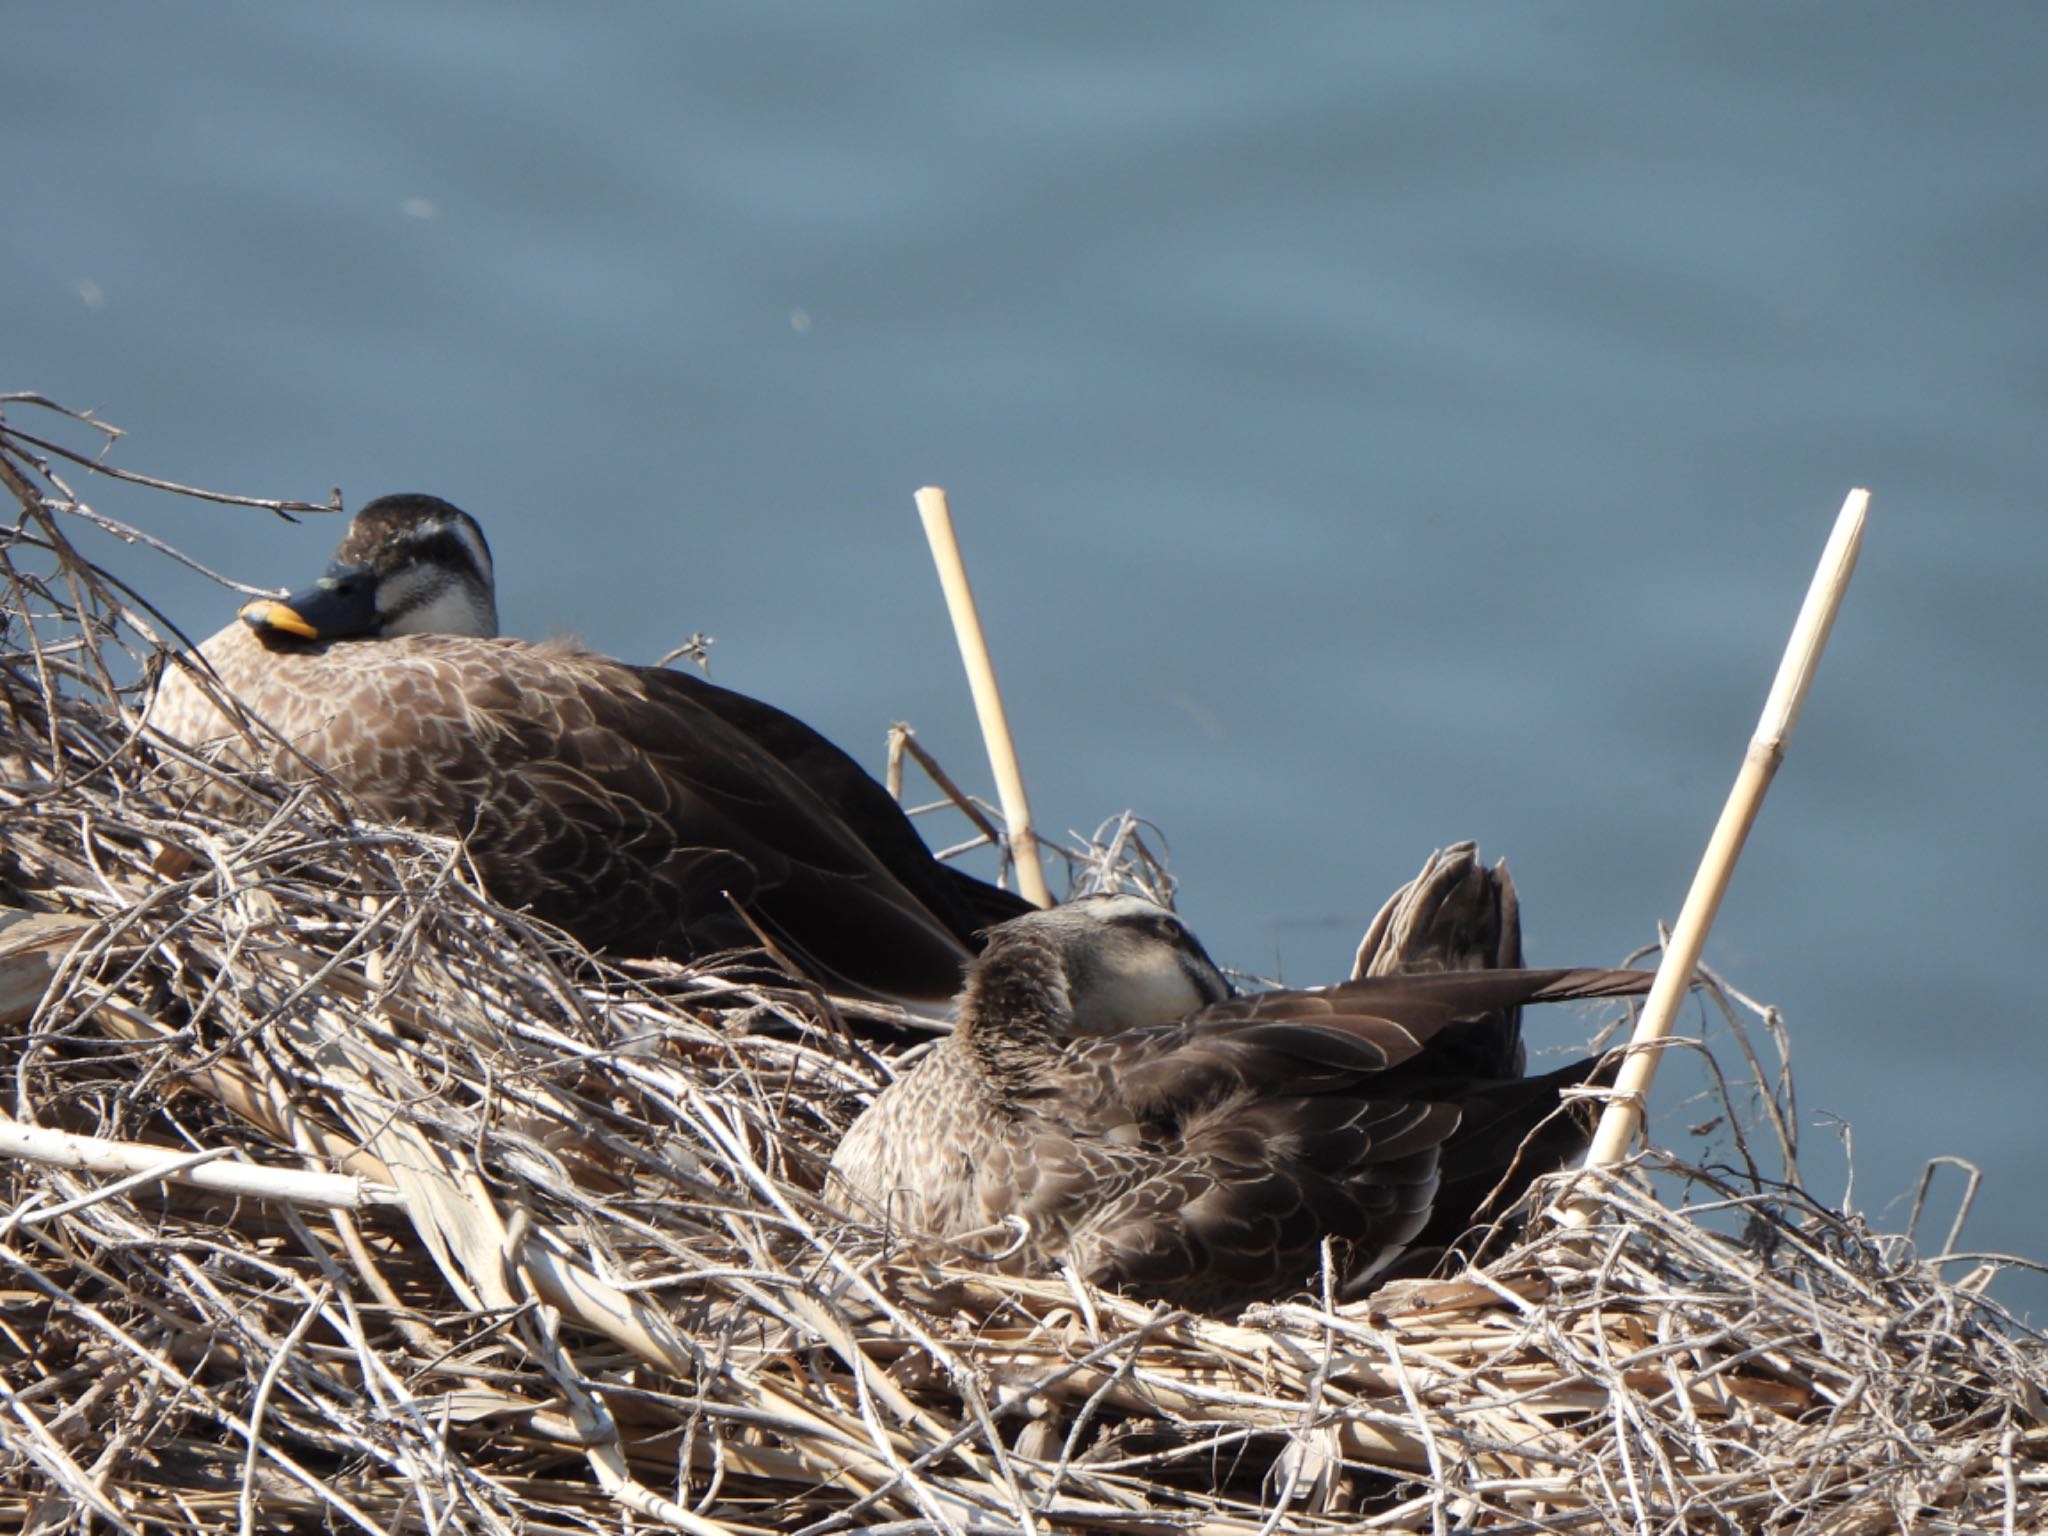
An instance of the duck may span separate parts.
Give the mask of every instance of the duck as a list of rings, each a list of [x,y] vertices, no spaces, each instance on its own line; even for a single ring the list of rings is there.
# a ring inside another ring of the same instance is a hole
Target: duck
[[[830,1157],[824,1185],[829,1204],[918,1241],[971,1251],[1002,1272],[1033,1274],[1067,1265],[1094,1285],[1204,1313],[1225,1315],[1311,1286],[1328,1247],[1351,1293],[1427,1246],[1444,1247],[1473,1219],[1584,1148],[1585,1130],[1546,1131],[1568,1088],[1601,1078],[1600,1057],[1532,1078],[1520,1074],[1519,1010],[1524,1004],[1631,996],[1647,991],[1654,973],[1636,970],[1495,968],[1454,941],[1405,970],[1399,923],[1421,921],[1422,950],[1469,906],[1487,893],[1464,876],[1464,898],[1430,905],[1460,883],[1438,881],[1391,918],[1373,956],[1384,968],[1329,987],[1236,994],[1200,942],[1168,909],[1135,894],[1091,895],[1000,923],[968,970],[953,1029],[859,1113]]]
[[[198,648],[198,663],[263,729],[233,719],[187,665],[167,668],[145,716],[149,728],[184,745],[295,781],[326,776],[354,795],[370,816],[460,838],[489,895],[610,954],[687,960],[769,941],[780,957],[823,985],[920,1010],[951,999],[986,927],[1033,909],[1028,900],[938,861],[890,794],[841,749],[786,711],[683,672],[624,663],[563,640],[537,643],[499,635],[492,551],[477,520],[441,497],[411,493],[379,497],[357,511],[319,580],[290,596],[258,598]]]

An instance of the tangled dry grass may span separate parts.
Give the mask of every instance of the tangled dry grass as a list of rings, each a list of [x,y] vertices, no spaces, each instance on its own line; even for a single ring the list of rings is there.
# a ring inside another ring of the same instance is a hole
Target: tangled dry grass
[[[764,989],[710,968],[605,965],[483,900],[452,843],[358,821],[331,791],[242,783],[246,815],[224,820],[161,768],[169,748],[139,740],[136,684],[164,627],[137,595],[77,553],[67,531],[86,513],[45,443],[10,427],[0,471],[22,512],[0,535],[0,682],[8,734],[0,761],[0,992],[9,1148],[0,1231],[0,1520],[35,1531],[746,1531],[1317,1532],[2038,1531],[2048,1527],[2048,1347],[1909,1245],[1823,1207],[1738,1145],[1732,1169],[1689,1168],[1654,1152],[1605,1185],[1601,1217],[1577,1236],[1542,1220],[1478,1271],[1392,1287],[1359,1304],[1277,1304],[1225,1325],[1083,1289],[888,1251],[814,1196],[833,1142],[904,1050],[887,1020],[798,984]],[[1790,1132],[1783,1084],[1730,1093],[1730,1108]]]

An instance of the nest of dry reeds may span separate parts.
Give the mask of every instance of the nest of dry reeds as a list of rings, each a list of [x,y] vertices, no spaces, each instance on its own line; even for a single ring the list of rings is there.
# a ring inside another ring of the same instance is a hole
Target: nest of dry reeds
[[[1741,1136],[1718,1171],[1650,1152],[1610,1179],[1584,1232],[1539,1219],[1482,1269],[1391,1287],[1362,1302],[1276,1304],[1228,1324],[1128,1302],[1059,1277],[1029,1281],[887,1249],[816,1198],[828,1151],[904,1049],[857,1007],[707,967],[606,965],[484,900],[453,843],[359,820],[332,790],[242,782],[244,814],[223,820],[139,733],[138,693],[167,625],[70,543],[71,519],[93,517],[67,485],[58,447],[14,425],[0,467],[21,514],[1,535],[0,743],[0,999],[8,1136],[0,1265],[0,1519],[35,1530],[928,1531],[2011,1531],[2048,1529],[2047,1349],[1966,1282],[1801,1192],[1783,1140],[1764,1163]],[[1731,1114],[1790,1132],[1783,1083],[1728,1092]]]

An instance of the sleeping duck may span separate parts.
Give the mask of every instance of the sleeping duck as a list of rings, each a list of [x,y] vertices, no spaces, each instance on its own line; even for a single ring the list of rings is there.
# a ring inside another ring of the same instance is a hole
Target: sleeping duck
[[[182,667],[169,668],[147,719],[160,732],[195,747],[235,737],[265,768],[291,780],[327,773],[377,816],[462,838],[492,897],[565,929],[589,946],[628,955],[684,957],[759,943],[750,922],[820,982],[916,1006],[950,998],[985,926],[1032,909],[1026,900],[937,862],[891,796],[842,751],[788,713],[681,672],[624,664],[562,642],[538,644],[498,636],[491,553],[476,520],[444,500],[397,494],[362,507],[318,583],[286,599],[257,599],[199,649],[202,661],[266,731],[248,731],[229,719]]]
[[[1002,923],[969,970],[955,1028],[855,1121],[830,1161],[827,1195],[866,1217],[999,1255],[1004,1269],[1033,1273],[1064,1262],[1098,1285],[1203,1311],[1226,1313],[1312,1285],[1326,1239],[1352,1285],[1382,1274],[1424,1245],[1438,1250],[1584,1148],[1584,1129],[1557,1115],[1563,1091],[1599,1076],[1597,1059],[1534,1078],[1520,1076],[1519,1006],[1643,993],[1653,976],[1643,971],[1486,969],[1488,953],[1519,952],[1519,937],[1457,938],[1454,927],[1500,899],[1470,856],[1445,880],[1425,875],[1388,908],[1411,932],[1380,936],[1366,962],[1389,969],[1328,988],[1235,996],[1201,945],[1173,913],[1133,895],[1089,897]]]

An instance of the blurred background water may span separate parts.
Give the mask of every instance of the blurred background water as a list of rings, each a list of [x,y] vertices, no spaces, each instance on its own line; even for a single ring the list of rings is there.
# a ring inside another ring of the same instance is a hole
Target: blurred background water
[[[649,661],[700,628],[717,636],[712,676],[789,708],[879,767],[886,725],[901,716],[963,777],[985,784],[971,712],[909,495],[928,481],[950,487],[1042,825],[1058,833],[1133,806],[1166,830],[1187,916],[1223,960],[1302,983],[1336,978],[1377,902],[1435,846],[1470,835],[1513,862],[1536,963],[1609,963],[1675,916],[1834,512],[1852,484],[1877,493],[1866,555],[1801,729],[1728,900],[1708,961],[1789,1016],[1817,1195],[1844,1197],[1833,1116],[1855,1124],[1855,1203],[1890,1226],[1926,1158],[1955,1153],[1989,1175],[1963,1246],[2048,1258],[2037,1167],[2048,1147],[2037,951],[2042,909],[2048,342],[2048,11],[2037,7],[1523,5],[573,8],[515,3],[159,6],[16,6],[0,71],[8,234],[0,244],[0,388],[36,388],[127,428],[118,463],[226,490],[313,499],[430,489],[482,516],[498,551],[505,627]],[[246,581],[294,585],[317,571],[340,524],[303,528],[89,479],[86,494]],[[135,550],[118,561],[196,634],[223,623],[235,598]],[[1999,1293],[2041,1318],[2048,1284],[2018,1272]],[[1665,1106],[1658,1132],[1682,1148],[1698,1107]]]

